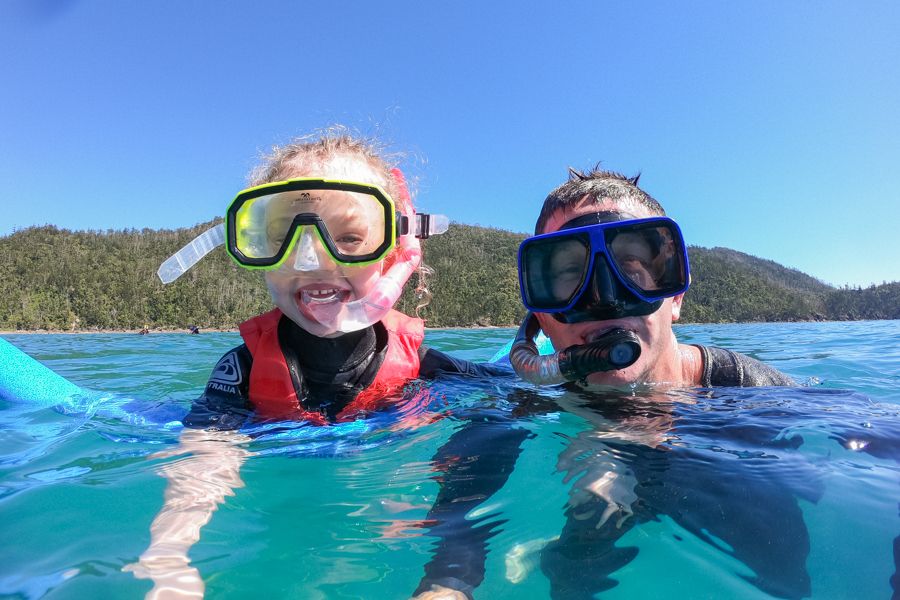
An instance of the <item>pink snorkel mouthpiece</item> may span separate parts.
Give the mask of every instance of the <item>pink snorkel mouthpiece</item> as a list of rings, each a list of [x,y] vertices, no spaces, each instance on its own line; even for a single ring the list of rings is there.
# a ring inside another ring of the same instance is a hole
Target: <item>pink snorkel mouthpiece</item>
[[[400,298],[404,285],[420,265],[422,258],[421,248],[414,226],[411,232],[402,235],[398,231],[397,246],[393,254],[394,262],[387,272],[383,274],[368,293],[361,298],[332,307],[310,308],[319,324],[330,331],[347,333],[360,330],[373,325],[384,318]],[[398,169],[392,169],[391,173],[395,182],[400,206],[413,207],[402,171]],[[411,223],[416,224],[414,212],[409,219]]]

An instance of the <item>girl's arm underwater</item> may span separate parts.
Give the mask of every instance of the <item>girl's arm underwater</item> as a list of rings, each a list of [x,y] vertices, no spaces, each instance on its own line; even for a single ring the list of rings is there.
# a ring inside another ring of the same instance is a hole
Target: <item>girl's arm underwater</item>
[[[168,480],[163,507],[150,526],[151,541],[137,562],[124,567],[137,577],[152,579],[154,586],[145,598],[156,600],[164,598],[202,598],[204,591],[204,582],[197,569],[190,565],[189,550],[199,540],[201,528],[208,523],[214,513],[227,496],[234,496],[234,490],[244,485],[239,475],[240,469],[250,453],[243,445],[249,438],[234,431],[214,431],[187,429],[182,433],[178,448],[155,454],[153,458],[180,457],[160,467],[160,474]]]
[[[251,438],[235,431],[246,419],[250,411],[246,391],[247,385],[243,373],[248,373],[249,355],[244,345],[226,354],[216,365],[203,394],[193,405],[184,422],[187,428],[181,433],[178,447],[151,455],[153,459],[176,458],[160,467],[159,473],[167,480],[163,506],[150,526],[151,542],[137,562],[123,568],[139,578],[152,579],[154,586],[146,597],[155,600],[166,598],[202,598],[205,586],[198,570],[190,565],[189,550],[199,540],[201,528],[208,523],[220,504],[238,488],[244,486],[238,472],[250,454],[245,445]]]

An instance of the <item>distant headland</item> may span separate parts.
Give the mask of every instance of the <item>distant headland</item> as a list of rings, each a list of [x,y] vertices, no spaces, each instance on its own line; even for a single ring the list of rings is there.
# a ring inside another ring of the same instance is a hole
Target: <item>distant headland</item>
[[[186,331],[191,323],[205,330],[231,331],[243,320],[272,308],[261,275],[237,268],[222,251],[215,251],[177,282],[164,287],[155,274],[159,264],[189,240],[218,221],[175,230],[70,231],[51,226],[30,227],[0,238],[0,330],[11,331]],[[835,288],[797,270],[726,248],[689,247],[693,284],[685,297],[681,323],[703,323],[882,319],[900,319],[900,281],[864,288]],[[425,261],[435,272],[426,279],[427,293],[415,293],[415,275],[397,307],[411,315],[430,295],[430,302],[418,312],[430,327],[516,326],[524,314],[517,287],[516,250],[525,234],[454,223],[448,233],[425,241]]]

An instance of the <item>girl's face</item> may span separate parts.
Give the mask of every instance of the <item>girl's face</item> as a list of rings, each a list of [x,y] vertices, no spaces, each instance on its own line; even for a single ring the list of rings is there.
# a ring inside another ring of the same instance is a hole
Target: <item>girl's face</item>
[[[303,229],[293,250],[279,269],[266,272],[265,279],[273,302],[285,315],[307,331],[319,337],[335,337],[343,334],[333,325],[341,320],[346,303],[361,299],[371,292],[383,273],[383,261],[363,266],[337,264],[327,250],[313,227],[308,226]],[[337,247],[345,254],[366,254],[379,244],[380,240],[373,242],[376,233],[383,230],[384,213],[367,203],[353,198],[351,193],[339,191],[322,191],[288,202],[274,203],[267,220],[271,231],[284,231],[284,220],[290,222],[295,214],[306,212],[320,215]],[[290,173],[290,177],[320,177],[328,179],[341,179],[386,186],[382,177],[362,161],[349,162],[345,159],[339,162],[332,161],[324,165],[320,173]]]

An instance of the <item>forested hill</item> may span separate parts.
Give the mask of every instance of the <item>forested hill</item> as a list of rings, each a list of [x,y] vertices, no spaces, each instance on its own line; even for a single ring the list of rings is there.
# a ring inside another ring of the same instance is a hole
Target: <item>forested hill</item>
[[[202,327],[233,328],[242,320],[271,308],[262,276],[236,267],[219,248],[177,282],[164,287],[155,276],[159,264],[194,236],[211,226],[212,222],[185,229],[73,232],[50,226],[28,228],[0,238],[0,330],[182,328],[194,323]],[[729,249],[690,247],[693,284],[686,297],[682,322],[778,321],[811,320],[900,319],[900,281],[862,289],[836,289],[798,271]],[[448,233],[425,241],[425,262],[436,271],[427,281],[433,300],[421,313],[430,327],[491,325],[515,326],[524,313],[517,293],[516,248],[525,235],[481,227],[454,224]],[[400,309],[413,314],[418,303],[409,286],[400,304]]]

